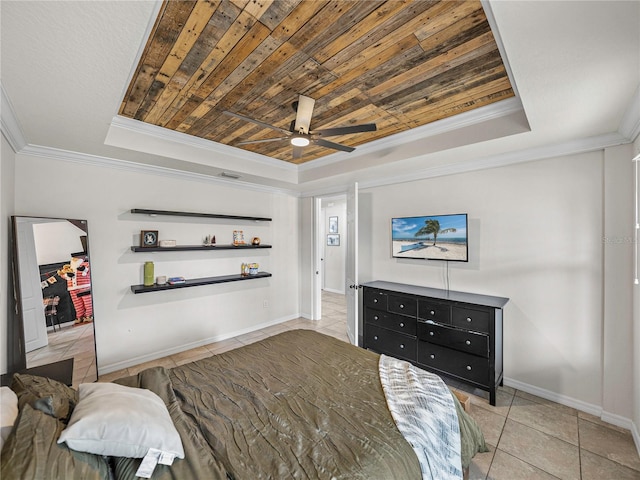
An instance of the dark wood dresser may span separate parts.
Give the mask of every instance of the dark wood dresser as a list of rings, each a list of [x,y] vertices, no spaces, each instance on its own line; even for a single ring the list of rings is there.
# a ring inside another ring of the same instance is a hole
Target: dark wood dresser
[[[363,284],[363,298],[364,348],[408,361],[426,370],[453,378],[489,392],[491,406],[496,404],[496,391],[503,379],[503,308],[509,299],[505,298],[380,281],[375,281]]]

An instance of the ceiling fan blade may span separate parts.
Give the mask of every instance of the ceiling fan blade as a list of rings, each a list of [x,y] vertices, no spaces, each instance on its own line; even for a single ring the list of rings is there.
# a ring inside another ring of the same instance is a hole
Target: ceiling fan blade
[[[263,143],[272,142],[276,141],[289,140],[289,138],[287,137],[279,137],[277,138],[271,138],[259,140],[251,140],[238,142],[233,145],[235,146]]]
[[[301,158],[302,158],[303,152],[303,147],[297,146],[293,146],[293,159],[295,160]]]
[[[303,95],[299,95],[295,126],[295,132],[308,134],[309,132],[310,124],[314,106],[315,100],[309,97]]]
[[[312,142],[317,145],[333,149],[347,152],[351,152],[355,150],[355,148],[347,146],[321,139],[313,139]]]
[[[278,127],[253,119],[249,117],[228,111],[224,110],[223,113],[227,115],[235,117],[261,126],[265,128],[268,128],[279,131],[288,135],[292,133],[287,130],[279,127]]]
[[[350,126],[322,129],[311,132],[312,135],[323,137],[342,135],[365,132],[373,131],[377,130],[376,124],[370,124],[366,124]]]

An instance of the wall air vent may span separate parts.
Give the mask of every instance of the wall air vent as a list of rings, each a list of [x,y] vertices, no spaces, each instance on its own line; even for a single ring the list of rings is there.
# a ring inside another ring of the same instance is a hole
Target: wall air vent
[[[219,174],[220,177],[234,179],[236,180],[241,178],[241,176],[237,174],[233,173],[225,172],[224,171]]]

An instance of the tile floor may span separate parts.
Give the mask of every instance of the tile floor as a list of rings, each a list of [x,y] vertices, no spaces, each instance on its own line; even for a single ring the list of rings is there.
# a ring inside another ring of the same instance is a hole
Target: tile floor
[[[470,468],[469,480],[548,480],[555,479],[578,480],[640,480],[640,459],[630,431],[602,422],[599,418],[505,386],[499,390],[496,407],[490,405],[484,392],[470,392],[472,401],[471,414],[481,427],[490,451],[476,455]],[[169,368],[242,346],[290,329],[301,328],[313,329],[347,341],[345,296],[325,292],[323,296],[322,319],[316,322],[298,319],[223,341],[101,376],[99,381],[109,381],[124,376],[131,375],[151,366],[161,365]]]
[[[48,329],[48,345],[27,353],[27,366],[33,367],[52,363],[74,357],[73,386],[81,384],[96,381],[95,348],[92,323],[85,323],[77,325],[66,323],[55,331]]]

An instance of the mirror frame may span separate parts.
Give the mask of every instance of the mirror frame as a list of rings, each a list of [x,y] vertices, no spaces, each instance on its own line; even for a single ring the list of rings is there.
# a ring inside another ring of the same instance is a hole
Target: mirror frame
[[[71,386],[73,382],[73,357],[59,361],[35,367],[28,367],[27,360],[22,294],[20,282],[20,267],[18,251],[19,246],[18,239],[17,223],[19,218],[28,218],[58,221],[68,221],[85,232],[86,236],[86,255],[91,265],[89,230],[87,221],[74,219],[54,217],[46,217],[31,215],[16,215],[11,217],[11,233],[10,240],[12,275],[11,282],[13,286],[13,317],[13,326],[8,328],[8,373],[3,375],[2,384],[6,384],[9,377],[16,373],[27,373],[51,378]],[[95,361],[95,382],[99,377],[99,369],[97,359],[97,351],[95,335],[95,314],[92,322],[93,336],[93,353]],[[91,298],[92,312],[94,311],[93,292],[93,280],[91,286]]]

